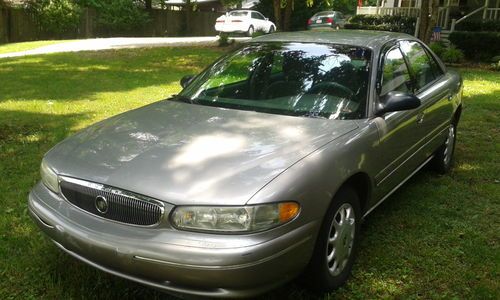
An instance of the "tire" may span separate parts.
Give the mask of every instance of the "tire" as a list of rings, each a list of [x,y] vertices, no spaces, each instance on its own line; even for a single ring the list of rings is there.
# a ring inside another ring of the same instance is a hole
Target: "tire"
[[[248,30],[246,34],[248,37],[252,37],[255,31],[254,32],[254,27],[251,25]]]
[[[325,216],[318,235],[313,255],[304,275],[305,282],[310,289],[321,292],[327,292],[332,291],[344,284],[349,277],[355,258],[358,245],[358,238],[360,230],[361,211],[359,203],[359,195],[350,187],[346,186],[341,188],[334,197],[330,206]],[[341,258],[337,257],[341,254]]]
[[[443,145],[439,147],[434,156],[432,163],[434,168],[438,173],[443,174],[449,172],[453,164],[453,159],[456,141],[456,129],[457,127],[455,122],[453,122],[449,125],[447,137]]]
[[[270,26],[269,31],[268,29],[268,34],[273,33],[275,30],[274,26]]]

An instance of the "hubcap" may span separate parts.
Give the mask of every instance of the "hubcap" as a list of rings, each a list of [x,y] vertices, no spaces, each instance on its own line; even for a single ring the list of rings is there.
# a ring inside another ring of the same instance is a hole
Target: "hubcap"
[[[352,251],[355,234],[355,216],[353,207],[348,203],[344,203],[336,212],[331,225],[328,237],[327,252],[326,250],[328,268],[331,275],[335,276],[341,273],[346,266]]]
[[[445,144],[444,156],[443,161],[444,159],[444,164],[447,165],[451,162],[454,144],[455,142],[455,130],[453,125],[450,125],[448,135]]]

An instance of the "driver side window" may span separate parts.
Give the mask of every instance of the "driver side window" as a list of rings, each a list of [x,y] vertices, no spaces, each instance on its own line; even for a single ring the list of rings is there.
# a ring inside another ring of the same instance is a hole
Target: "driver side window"
[[[407,66],[400,49],[396,47],[397,48],[393,48],[386,53],[384,58],[381,78],[381,82],[380,96],[384,96],[388,93],[392,91],[409,92],[411,91],[411,81],[409,72]]]

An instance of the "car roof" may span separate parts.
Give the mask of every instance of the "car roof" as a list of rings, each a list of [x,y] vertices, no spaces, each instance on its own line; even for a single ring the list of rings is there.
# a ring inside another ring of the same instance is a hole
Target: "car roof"
[[[391,40],[406,39],[414,40],[415,38],[409,34],[382,31],[360,30],[334,30],[329,29],[325,30],[316,30],[292,32],[282,32],[265,35],[254,38],[248,42],[292,42],[315,43],[319,43],[340,44],[363,47],[374,49],[378,49]]]

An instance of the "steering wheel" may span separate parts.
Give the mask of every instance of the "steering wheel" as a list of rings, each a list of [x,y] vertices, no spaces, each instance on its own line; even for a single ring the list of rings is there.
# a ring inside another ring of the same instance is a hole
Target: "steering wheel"
[[[315,85],[309,89],[308,94],[319,94],[321,93],[333,95],[338,95],[338,92],[341,92],[339,96],[348,96],[345,98],[350,99],[354,96],[354,92],[352,90],[345,86],[341,84],[334,82],[329,82],[324,81],[326,82],[321,82]]]

